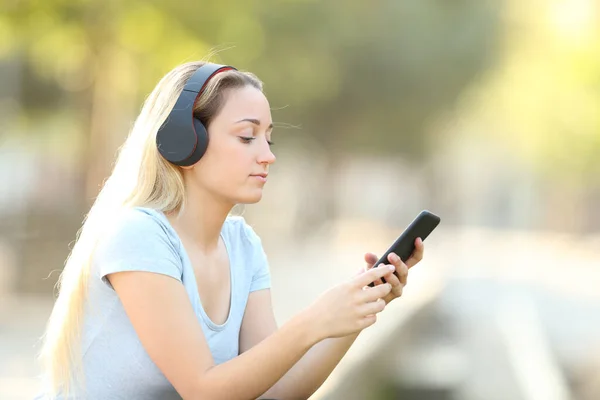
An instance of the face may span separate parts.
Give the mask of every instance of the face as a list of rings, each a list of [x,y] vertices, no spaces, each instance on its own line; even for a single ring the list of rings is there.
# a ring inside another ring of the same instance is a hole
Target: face
[[[276,160],[270,148],[271,135],[273,127],[269,104],[263,93],[254,87],[248,86],[243,88],[231,89],[225,94],[225,103],[208,127],[209,142],[207,150],[198,163],[188,170],[194,183],[217,197],[232,204],[247,204],[260,202],[270,165]]]

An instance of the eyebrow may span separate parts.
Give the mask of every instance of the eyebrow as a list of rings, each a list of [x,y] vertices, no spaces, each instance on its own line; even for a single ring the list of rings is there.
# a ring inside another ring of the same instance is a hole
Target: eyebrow
[[[255,125],[260,126],[261,124],[260,120],[252,118],[246,118],[236,122],[236,124],[238,123],[245,122],[249,122]],[[273,123],[271,123],[267,129],[268,130],[274,129],[273,128]]]

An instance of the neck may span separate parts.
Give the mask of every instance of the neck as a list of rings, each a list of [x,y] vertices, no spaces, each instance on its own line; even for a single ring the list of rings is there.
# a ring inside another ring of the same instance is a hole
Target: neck
[[[199,188],[195,185],[187,185],[186,189],[185,208],[178,213],[174,213],[167,216],[173,226],[179,235],[187,239],[196,247],[207,253],[209,253],[217,249],[219,241],[221,230],[225,220],[234,205],[222,199],[220,199],[208,192]]]

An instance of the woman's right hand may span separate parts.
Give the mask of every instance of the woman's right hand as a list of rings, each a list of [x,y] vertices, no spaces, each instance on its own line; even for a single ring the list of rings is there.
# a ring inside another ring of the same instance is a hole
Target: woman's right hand
[[[367,287],[370,283],[389,275],[396,271],[394,266],[385,265],[377,268],[373,268],[357,276],[346,282],[337,285],[323,293],[310,307],[314,326],[318,331],[319,339],[341,337],[356,333],[376,323],[376,314],[382,311],[386,305],[383,298],[389,294],[392,288],[389,283],[378,285],[374,287]]]

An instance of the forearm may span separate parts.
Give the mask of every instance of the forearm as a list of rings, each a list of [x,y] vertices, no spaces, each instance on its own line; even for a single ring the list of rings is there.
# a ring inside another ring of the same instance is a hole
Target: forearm
[[[311,329],[311,319],[306,313],[302,313],[292,319],[273,334],[249,350],[227,362],[213,367],[203,374],[199,391],[199,398],[222,399],[256,399],[279,381],[309,350],[319,339],[318,334]]]
[[[323,383],[329,376],[354,342],[358,336],[358,333],[339,338],[330,338],[323,340],[315,345],[262,397],[268,398],[272,397],[280,399],[306,399],[312,395]]]

